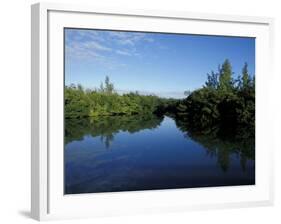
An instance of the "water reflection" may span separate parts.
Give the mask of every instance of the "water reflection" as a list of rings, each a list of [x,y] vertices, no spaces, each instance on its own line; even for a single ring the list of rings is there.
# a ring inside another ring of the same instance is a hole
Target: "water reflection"
[[[255,144],[252,132],[242,129],[238,132],[227,128],[218,127],[200,132],[193,130],[183,119],[150,115],[148,116],[127,116],[105,117],[86,119],[73,119],[65,121],[65,193],[82,193],[158,189],[214,186],[247,185],[255,183]]]
[[[116,116],[98,117],[94,117],[82,119],[66,119],[65,124],[65,142],[66,144],[72,141],[79,140],[83,140],[84,135],[89,135],[93,137],[100,137],[100,140],[105,144],[106,148],[110,148],[110,144],[114,141],[114,135],[122,131],[125,132],[125,131],[132,134],[140,131],[146,129],[153,129],[158,127],[161,123],[163,119],[163,116],[157,116],[153,114],[147,114],[149,115],[137,116]]]
[[[230,154],[236,154],[240,159],[241,168],[245,171],[246,169],[246,164],[248,160],[255,160],[255,140],[254,133],[255,131],[250,128],[242,127],[234,129],[233,127],[225,126],[218,126],[207,129],[199,131],[191,128],[184,119],[179,118],[175,118],[176,125],[185,135],[185,137],[197,142],[203,146],[206,150],[208,155],[213,157],[217,157],[218,163],[223,171],[227,171],[229,167],[230,159]]]

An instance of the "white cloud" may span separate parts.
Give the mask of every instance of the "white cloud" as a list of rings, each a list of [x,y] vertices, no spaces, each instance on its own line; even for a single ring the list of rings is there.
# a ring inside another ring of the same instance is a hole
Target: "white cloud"
[[[148,36],[149,35],[145,33],[131,32],[124,32],[112,31],[108,33],[111,38],[112,36],[113,40],[122,45],[133,46],[134,46],[138,43],[142,41],[149,42],[153,42],[153,40],[152,38]]]
[[[110,51],[110,49],[108,49],[96,43],[92,42],[83,42],[83,43],[72,41],[66,45],[66,54],[68,57],[82,59],[89,59],[87,58],[96,59],[101,59],[105,57],[99,52],[102,51]]]
[[[128,56],[132,56],[133,54],[127,51],[123,50],[116,50],[116,53],[120,55]]]
[[[100,43],[93,41],[88,41],[87,43],[87,41],[80,44],[84,46],[84,48],[90,49],[88,50],[101,51],[108,51],[106,52],[112,51],[112,49],[103,45],[100,44]]]
[[[129,32],[107,31],[91,30],[75,29],[66,30],[66,54],[68,57],[85,60],[85,59],[98,61],[109,66],[110,62],[114,63],[114,55],[131,56],[140,56],[138,49],[139,48],[138,44],[145,42],[150,43],[154,41],[149,35],[145,33]]]

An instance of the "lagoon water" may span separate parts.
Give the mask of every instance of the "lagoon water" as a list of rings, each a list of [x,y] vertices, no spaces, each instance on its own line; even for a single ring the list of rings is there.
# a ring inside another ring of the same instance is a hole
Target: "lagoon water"
[[[194,134],[184,130],[177,124],[173,118],[167,116],[159,117],[155,116],[143,117],[105,117],[97,119],[70,119],[65,121],[65,194],[127,191],[161,189],[221,186],[246,185],[255,184],[254,142],[247,139],[243,142],[235,140],[221,139],[203,135]]]

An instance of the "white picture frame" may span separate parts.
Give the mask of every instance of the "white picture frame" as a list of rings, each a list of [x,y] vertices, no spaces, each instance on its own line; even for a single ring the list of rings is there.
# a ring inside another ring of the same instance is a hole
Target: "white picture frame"
[[[186,211],[192,209],[200,209],[270,205],[273,203],[273,159],[272,144],[270,140],[270,132],[267,131],[270,126],[270,112],[267,106],[268,98],[268,91],[270,91],[272,70],[273,28],[274,20],[270,18],[194,13],[139,10],[103,9],[87,6],[42,3],[38,3],[31,6],[32,48],[32,119],[31,179],[31,214],[34,219],[41,220],[105,216],[158,212]],[[98,28],[120,30],[155,31],[178,33],[179,32],[197,34],[237,36],[248,36],[256,38],[256,165],[256,185],[251,186],[218,187],[206,188],[184,189],[131,192],[70,195],[63,195],[63,121],[62,117],[63,111],[63,39],[62,34],[63,27]]]

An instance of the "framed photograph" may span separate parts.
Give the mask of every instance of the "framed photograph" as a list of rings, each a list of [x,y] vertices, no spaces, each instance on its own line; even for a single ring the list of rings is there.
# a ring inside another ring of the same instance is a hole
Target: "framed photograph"
[[[31,205],[32,217],[39,220],[66,218],[74,218],[158,212],[184,211],[190,209],[200,209],[270,205],[273,200],[273,165],[270,128],[270,112],[267,105],[271,82],[272,38],[273,20],[269,18],[178,12],[108,9],[98,9],[94,7],[40,3],[32,6],[32,194]]]

